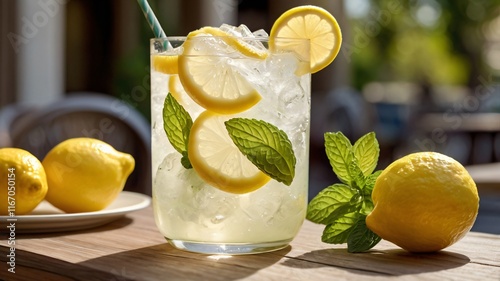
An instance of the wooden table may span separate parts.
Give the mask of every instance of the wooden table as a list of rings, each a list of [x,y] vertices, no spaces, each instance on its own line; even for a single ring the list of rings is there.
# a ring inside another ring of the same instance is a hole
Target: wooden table
[[[168,245],[156,229],[151,207],[130,214],[123,218],[101,227],[82,231],[46,234],[17,234],[16,239],[16,274],[8,272],[6,266],[7,242],[3,234],[0,246],[2,250],[0,280],[48,280],[53,281],[68,280],[259,280],[384,280],[391,278],[406,280],[424,279],[431,280],[500,280],[500,235],[471,232],[462,240],[443,251],[433,254],[411,254],[402,250],[393,244],[383,241],[369,252],[358,254],[348,254],[344,245],[333,245],[322,243],[320,237],[323,227],[306,221],[300,233],[288,248],[278,251],[259,255],[237,256],[211,256],[192,253],[178,250]]]
[[[473,231],[484,232],[495,234],[500,234],[500,162],[494,163],[466,166],[466,168],[476,183],[480,198],[479,214],[472,229]]]

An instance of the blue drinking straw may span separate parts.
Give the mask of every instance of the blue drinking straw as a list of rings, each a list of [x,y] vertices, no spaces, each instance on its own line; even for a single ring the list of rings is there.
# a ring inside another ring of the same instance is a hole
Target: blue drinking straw
[[[164,38],[166,39],[167,37],[160,24],[149,4],[146,0],[137,0],[138,3],[142,10],[144,15],[147,20],[149,25],[153,32],[155,37],[158,38]],[[168,41],[169,40],[165,40],[164,47],[164,48],[169,49],[173,48],[172,47]]]

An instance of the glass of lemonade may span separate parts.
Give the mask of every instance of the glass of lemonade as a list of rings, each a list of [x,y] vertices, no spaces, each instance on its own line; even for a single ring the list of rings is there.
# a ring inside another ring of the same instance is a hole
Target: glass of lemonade
[[[272,251],[286,247],[299,231],[306,214],[308,186],[310,112],[309,39],[270,38],[265,35],[249,33],[245,27],[227,27],[201,29],[185,37],[173,37],[151,40],[151,88],[153,204],[157,227],[171,245],[181,249],[210,254],[242,254]]]

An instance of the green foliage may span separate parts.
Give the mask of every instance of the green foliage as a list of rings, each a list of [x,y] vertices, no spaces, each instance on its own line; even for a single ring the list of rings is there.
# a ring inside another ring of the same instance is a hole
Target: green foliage
[[[322,237],[322,242],[337,244],[348,243],[348,252],[361,252],[369,250],[380,241],[380,237],[367,228],[365,222],[366,215],[372,211],[374,206],[371,198],[371,194],[377,178],[382,171],[373,172],[377,165],[379,154],[379,145],[374,132],[366,134],[353,144],[340,132],[325,134],[325,149],[331,165],[334,172],[342,183],[334,184],[326,188],[316,195],[308,205],[306,218],[313,222],[326,225]]]
[[[446,0],[416,0],[412,1],[372,0],[369,14],[364,17],[351,19],[351,42],[346,42],[343,47],[343,53],[347,54],[354,71],[353,77],[356,88],[360,89],[367,83],[371,81],[410,81],[432,85],[447,84],[474,84],[478,76],[483,72],[488,71],[483,54],[485,38],[483,25],[499,14],[500,0],[468,0],[464,1]],[[435,20],[423,20],[431,14],[420,9],[432,6],[437,16]]]

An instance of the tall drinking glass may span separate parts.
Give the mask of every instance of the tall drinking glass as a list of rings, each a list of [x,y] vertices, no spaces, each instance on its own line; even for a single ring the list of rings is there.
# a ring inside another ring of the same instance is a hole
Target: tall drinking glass
[[[269,38],[245,38],[239,37],[198,36],[194,37],[169,37],[168,42],[164,39],[151,39],[151,99],[153,206],[157,227],[171,245],[185,250],[210,254],[241,254],[265,252],[285,248],[298,232],[304,220],[307,206],[309,154],[310,106],[309,41],[300,39]],[[288,50],[291,45],[302,50],[299,54]]]

